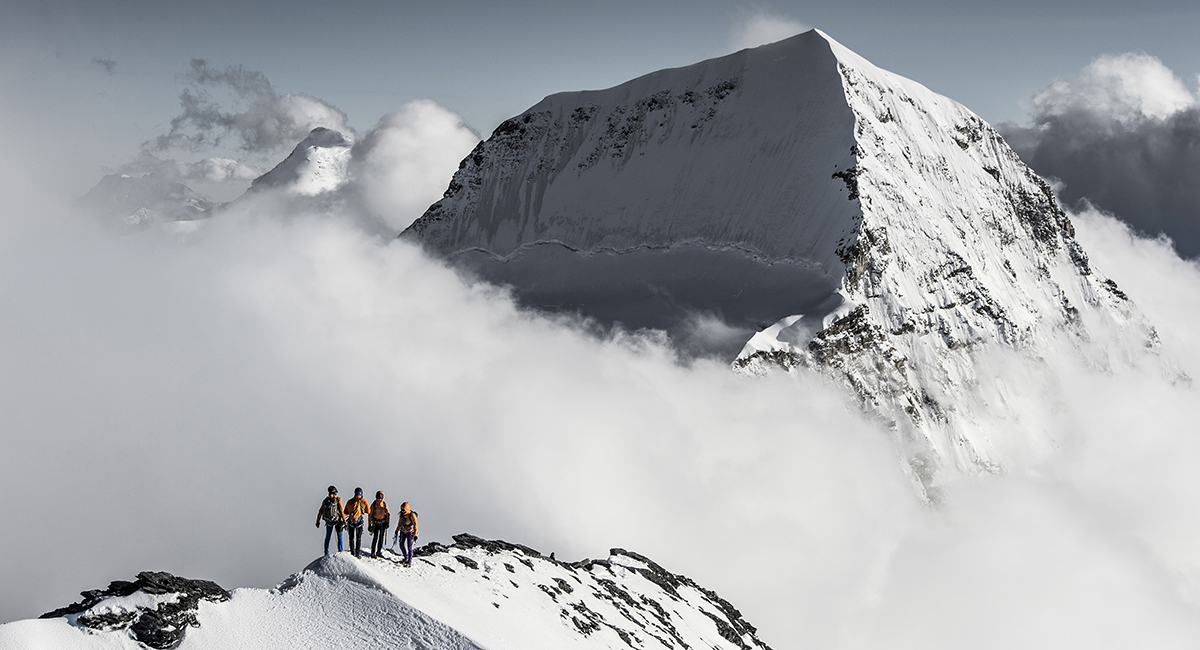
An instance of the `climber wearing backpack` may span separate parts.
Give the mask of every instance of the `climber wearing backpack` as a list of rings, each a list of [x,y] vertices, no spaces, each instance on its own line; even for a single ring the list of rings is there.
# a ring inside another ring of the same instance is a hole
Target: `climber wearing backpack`
[[[358,486],[355,490],[355,496],[346,504],[344,512],[349,533],[350,550],[355,557],[361,557],[361,547],[364,525],[371,509],[363,496],[363,490]]]
[[[411,510],[408,502],[404,502],[401,506],[398,524],[396,531],[400,539],[401,549],[405,566],[411,566],[413,555],[413,544],[418,536],[418,530],[417,513]]]
[[[337,534],[338,552],[343,551],[342,532],[344,522],[342,502],[337,493],[336,487],[331,485],[328,489],[328,495],[322,502],[316,522],[316,527],[320,527],[322,520],[326,522],[326,532],[324,546],[325,555],[329,555],[329,544],[332,533],[336,528]]]
[[[376,496],[370,507],[369,529],[372,535],[371,548],[371,557],[381,557],[386,539],[386,533],[390,525],[390,513],[382,491],[377,491]]]

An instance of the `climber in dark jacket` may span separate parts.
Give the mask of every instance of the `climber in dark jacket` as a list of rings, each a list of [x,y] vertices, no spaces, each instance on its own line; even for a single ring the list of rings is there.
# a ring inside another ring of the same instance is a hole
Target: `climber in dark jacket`
[[[337,493],[336,487],[331,485],[328,489],[328,495],[323,501],[317,516],[316,527],[320,527],[322,520],[326,522],[326,532],[324,546],[325,555],[329,555],[329,544],[332,533],[336,528],[339,553],[343,550],[342,530],[344,525],[343,504]]]

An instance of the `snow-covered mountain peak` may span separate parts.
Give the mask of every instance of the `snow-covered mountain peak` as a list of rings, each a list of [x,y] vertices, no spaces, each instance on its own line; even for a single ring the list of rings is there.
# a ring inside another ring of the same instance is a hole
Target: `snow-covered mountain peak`
[[[348,168],[353,140],[340,132],[323,127],[317,127],[293,149],[287,158],[269,171],[252,181],[251,190],[282,189],[291,194],[306,196],[318,195],[338,188],[348,180]]]
[[[204,650],[235,647],[267,649],[381,647],[477,650],[555,648],[769,650],[737,609],[712,592],[636,553],[614,548],[606,559],[566,563],[524,546],[462,534],[449,547],[434,542],[419,549],[411,567],[402,566],[389,550],[382,559],[355,558],[346,552],[320,558],[273,589],[236,589],[229,593],[211,582],[187,580],[160,573],[142,573],[135,582],[116,581],[106,590],[83,592],[84,600],[35,620],[0,625],[0,647],[169,648]]]
[[[655,72],[606,90],[555,94],[501,125],[465,159],[442,198],[403,234],[490,279],[514,285],[519,299],[541,308],[578,311],[603,321],[682,333],[697,313],[717,315],[752,338],[734,365],[751,373],[778,366],[813,365],[838,378],[893,428],[921,483],[929,487],[940,468],[997,472],[1004,464],[990,422],[1020,419],[977,373],[979,355],[1003,349],[1037,358],[1064,338],[1088,357],[1103,359],[1107,350],[1089,341],[1088,323],[1120,331],[1133,349],[1154,340],[1153,331],[1114,282],[1092,267],[1048,184],[1027,168],[994,130],[971,111],[919,84],[880,69],[816,29],[789,39],[681,68]]]
[[[137,228],[154,224],[197,220],[209,217],[220,204],[207,200],[180,181],[158,173],[151,173],[137,176],[125,174],[110,174],[105,176],[79,200],[80,206],[93,216],[114,225]]]

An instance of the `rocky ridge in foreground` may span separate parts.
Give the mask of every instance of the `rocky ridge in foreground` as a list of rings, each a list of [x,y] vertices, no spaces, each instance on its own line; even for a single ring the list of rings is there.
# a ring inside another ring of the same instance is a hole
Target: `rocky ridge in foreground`
[[[449,546],[434,542],[417,549],[412,567],[403,567],[391,550],[382,559],[354,558],[347,553],[323,556],[273,589],[241,588],[229,592],[210,582],[145,571],[134,582],[114,581],[107,589],[82,592],[83,600],[35,619],[0,625],[0,648],[145,648],[222,649],[239,646],[266,649],[386,647],[479,650],[579,647],[648,650],[656,648],[770,650],[733,605],[686,577],[672,573],[641,554],[614,548],[606,559],[563,562],[522,545],[459,534]]]

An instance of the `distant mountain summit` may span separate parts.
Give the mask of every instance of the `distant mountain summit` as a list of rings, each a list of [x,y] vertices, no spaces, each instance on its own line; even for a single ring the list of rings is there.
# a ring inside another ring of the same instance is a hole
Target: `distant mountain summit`
[[[386,551],[383,559],[356,559],[346,552],[320,558],[273,589],[238,589],[228,592],[212,582],[179,578],[165,573],[143,572],[133,581],[114,581],[107,589],[85,591],[81,601],[35,619],[0,625],[0,648],[145,648],[190,650],[331,648],[409,648],[421,650],[525,650],[536,648],[646,650],[688,648],[719,650],[771,650],[733,605],[688,578],[670,572],[642,555],[614,548],[606,559],[564,562],[521,545],[460,534],[449,547],[435,542],[418,549],[412,567],[400,567],[399,556]]]
[[[269,171],[252,181],[250,191],[270,189],[283,189],[294,195],[311,196],[337,189],[348,180],[347,168],[349,163],[352,143],[343,133],[323,127],[316,127],[302,140],[285,159]]]
[[[920,484],[930,491],[939,470],[1000,471],[996,420],[1020,421],[1006,396],[978,372],[980,355],[997,350],[1017,351],[1035,359],[1062,337],[1098,359],[1107,352],[1090,342],[1088,326],[1113,326],[1137,349],[1156,346],[1156,335],[1122,291],[1091,265],[1048,184],[1026,167],[991,126],[957,103],[876,67],[815,29],[783,41],[681,68],[656,72],[606,90],[556,94],[502,124],[462,162],[444,197],[402,234],[494,281],[512,284],[520,300],[535,307],[577,311],[605,322],[678,331],[697,314],[715,314],[736,327],[760,330],[743,348],[734,365],[745,373],[805,365],[822,368],[855,392],[866,408],[889,422]]]
[[[159,223],[200,220],[209,217],[220,204],[204,198],[180,181],[155,173],[137,176],[121,174],[111,174],[104,177],[79,200],[79,205],[88,213],[112,225],[137,228]]]

